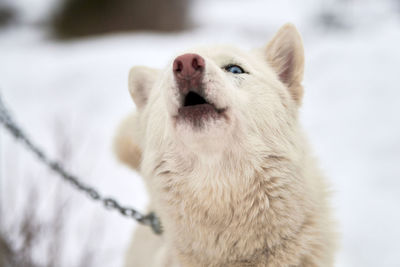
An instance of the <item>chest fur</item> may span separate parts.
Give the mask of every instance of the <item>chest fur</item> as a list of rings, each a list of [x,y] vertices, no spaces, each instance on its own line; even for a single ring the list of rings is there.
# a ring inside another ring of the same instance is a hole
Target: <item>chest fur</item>
[[[265,160],[262,166],[250,168],[244,171],[239,169],[227,169],[222,166],[217,170],[207,169],[200,170],[193,166],[179,173],[173,170],[180,169],[166,161],[160,164],[155,178],[157,191],[157,205],[160,209],[163,223],[172,240],[172,244],[177,253],[199,261],[209,260],[209,262],[202,262],[204,266],[212,266],[213,259],[223,262],[250,262],[257,258],[267,257],[269,251],[280,244],[285,239],[290,238],[297,233],[305,218],[305,203],[303,188],[300,184],[299,171],[282,158],[272,157]]]

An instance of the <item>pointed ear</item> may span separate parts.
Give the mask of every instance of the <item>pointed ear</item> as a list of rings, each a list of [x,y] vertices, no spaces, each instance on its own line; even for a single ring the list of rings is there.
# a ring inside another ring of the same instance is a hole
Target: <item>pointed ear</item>
[[[303,94],[303,87],[301,84],[303,78],[304,68],[304,51],[301,37],[295,26],[289,23],[282,26],[269,43],[266,48],[267,58],[268,62],[277,73],[280,79],[288,88],[294,100],[300,105]]]
[[[130,94],[136,105],[139,110],[144,107],[147,102],[151,89],[153,86],[159,71],[158,70],[142,66],[136,66],[131,69],[129,74],[128,85]]]

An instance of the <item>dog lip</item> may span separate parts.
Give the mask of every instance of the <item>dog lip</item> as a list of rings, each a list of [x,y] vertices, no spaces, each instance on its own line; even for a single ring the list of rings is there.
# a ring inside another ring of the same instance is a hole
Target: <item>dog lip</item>
[[[190,124],[201,128],[205,122],[219,119],[225,117],[225,109],[217,109],[214,105],[207,103],[203,104],[188,106],[183,106],[178,109],[178,114],[177,119]]]
[[[213,112],[217,114],[219,114],[223,113],[226,109],[227,108],[218,108],[216,107],[212,104],[208,103],[204,103],[204,104],[191,105],[187,106],[182,106],[179,108],[178,109],[178,113],[184,115],[183,113],[200,111],[203,112]]]

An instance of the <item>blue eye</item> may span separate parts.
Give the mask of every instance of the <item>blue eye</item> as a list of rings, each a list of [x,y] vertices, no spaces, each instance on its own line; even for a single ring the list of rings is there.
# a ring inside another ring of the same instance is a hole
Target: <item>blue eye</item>
[[[239,66],[237,65],[229,65],[224,68],[225,70],[234,74],[241,74],[246,72]]]

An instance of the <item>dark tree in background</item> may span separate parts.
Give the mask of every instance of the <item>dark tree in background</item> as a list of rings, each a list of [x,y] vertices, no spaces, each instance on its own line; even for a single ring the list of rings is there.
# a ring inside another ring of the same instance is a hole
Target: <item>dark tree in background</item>
[[[106,33],[118,31],[146,30],[157,31],[176,31],[183,30],[187,24],[187,14],[188,6],[190,1],[186,0],[64,0],[56,14],[52,23],[55,35],[60,38],[71,38],[89,35]]]
[[[356,1],[350,0],[323,0],[319,2],[320,7],[319,10],[316,14],[316,24],[326,31],[346,30],[352,27],[350,21],[351,17],[349,14],[350,6]]]
[[[7,4],[4,0],[0,0],[0,27],[5,26],[9,24],[14,21],[15,21],[16,15],[15,10]]]

